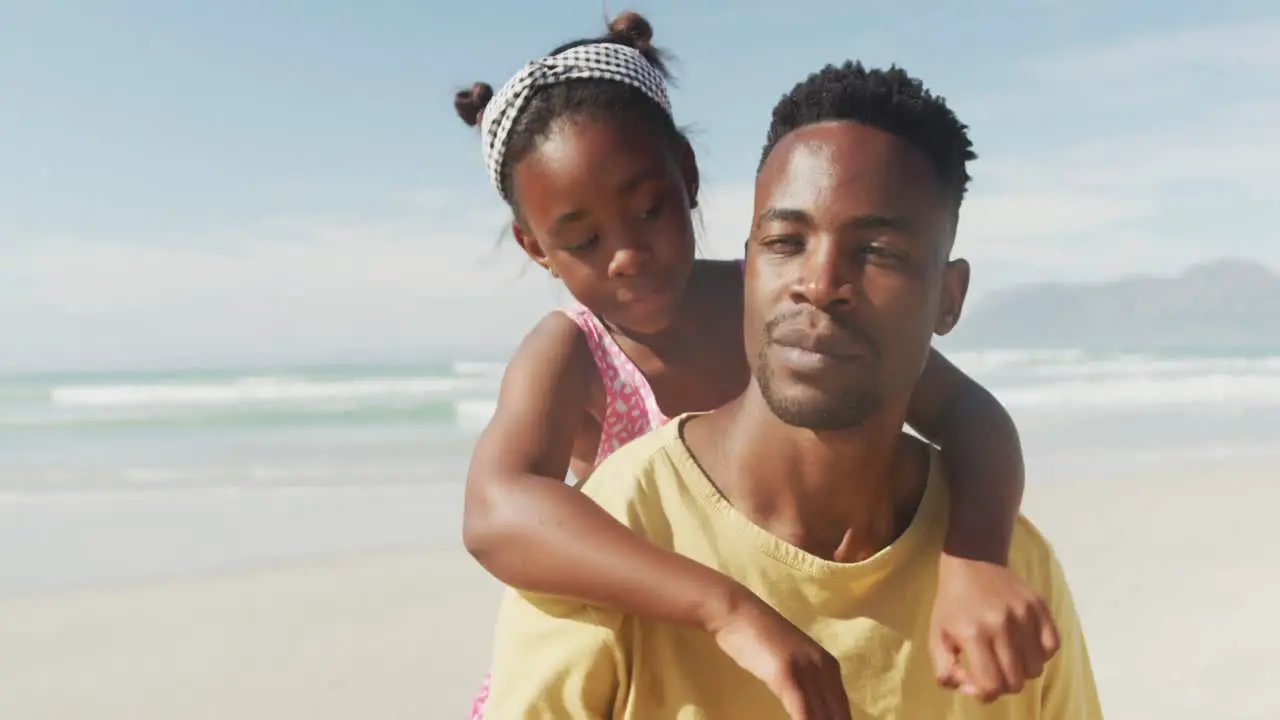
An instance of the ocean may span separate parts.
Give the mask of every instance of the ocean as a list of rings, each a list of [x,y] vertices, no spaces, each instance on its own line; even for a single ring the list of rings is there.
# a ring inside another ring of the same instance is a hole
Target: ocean
[[[462,486],[472,442],[491,414],[504,365],[492,359],[461,359],[437,364],[185,372],[0,376],[0,546],[33,550],[0,555],[0,592],[241,564],[245,561],[458,539]],[[1029,482],[1069,482],[1074,473],[1096,473],[1135,464],[1228,457],[1280,455],[1280,354],[1276,353],[1180,352],[1157,354],[1000,350],[947,353],[951,359],[995,393],[1016,417],[1028,458]]]
[[[122,492],[412,485],[461,482],[473,440],[492,412],[504,364],[499,361],[460,361],[423,366],[298,368],[246,371],[0,376],[0,497],[50,493],[77,496]],[[1180,353],[1161,355],[1006,350],[951,353],[951,359],[994,392],[1020,422],[1030,456],[1047,459],[1064,454],[1138,458],[1151,453],[1263,452],[1278,447],[1264,428],[1280,429],[1274,421],[1280,411],[1280,353],[1248,356]]]
[[[150,490],[253,489],[276,487],[360,487],[461,481],[473,439],[490,416],[504,364],[497,362],[456,362],[415,367],[278,368],[265,371],[229,370],[185,373],[34,375],[0,378],[0,494],[58,493],[85,494]]]

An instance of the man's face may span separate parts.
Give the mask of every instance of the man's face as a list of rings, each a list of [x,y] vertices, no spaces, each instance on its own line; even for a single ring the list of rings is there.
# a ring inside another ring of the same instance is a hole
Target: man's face
[[[780,140],[757,175],[754,219],[748,247],[745,304],[745,342],[753,374],[770,409],[785,423],[818,431],[855,427],[888,403],[904,410],[926,361],[932,333],[948,333],[958,318],[968,283],[968,265],[962,260],[948,261],[955,230],[955,202],[926,157],[905,141],[875,128],[847,122],[830,122],[803,127]]]

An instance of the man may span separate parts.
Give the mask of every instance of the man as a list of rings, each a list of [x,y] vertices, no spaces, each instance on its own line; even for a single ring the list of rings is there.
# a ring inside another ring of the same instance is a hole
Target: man
[[[846,696],[792,712],[803,717],[1094,719],[1101,716],[1087,653],[1068,589],[1052,550],[1028,522],[1020,522],[1008,563],[1050,602],[1062,642],[1057,656],[1020,693],[989,704],[941,689],[935,681],[925,642],[947,515],[946,484],[934,451],[902,432],[908,400],[926,359],[932,335],[949,333],[959,318],[968,282],[968,265],[949,258],[973,152],[964,127],[939,99],[899,69],[879,71],[848,63],[826,68],[801,83],[777,105],[757,176],[754,219],[746,255],[744,332],[754,380],[740,398],[713,413],[685,416],[618,451],[597,469],[583,491],[644,537],[731,575],[812,636],[839,661]],[[510,592],[499,619],[489,718],[786,718],[787,711],[762,683],[728,659],[706,633],[535,595]]]

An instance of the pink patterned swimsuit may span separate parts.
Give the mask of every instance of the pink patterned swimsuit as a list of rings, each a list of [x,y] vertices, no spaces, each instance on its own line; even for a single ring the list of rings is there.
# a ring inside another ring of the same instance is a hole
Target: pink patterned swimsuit
[[[594,465],[598,464],[623,445],[666,423],[669,419],[661,412],[648,381],[621,349],[596,315],[579,303],[562,310],[583,332],[601,376],[605,392],[605,415]],[[479,693],[473,702],[469,720],[483,720],[490,687],[490,677],[486,677]]]

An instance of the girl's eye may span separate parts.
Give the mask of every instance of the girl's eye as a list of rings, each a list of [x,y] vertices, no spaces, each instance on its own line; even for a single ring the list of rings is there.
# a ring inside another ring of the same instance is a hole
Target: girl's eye
[[[643,219],[651,219],[658,216],[662,210],[663,204],[661,200],[649,209],[640,214]]]
[[[588,251],[595,247],[599,241],[599,235],[592,235],[579,244],[565,248],[566,251],[570,253],[577,254],[583,253]]]

